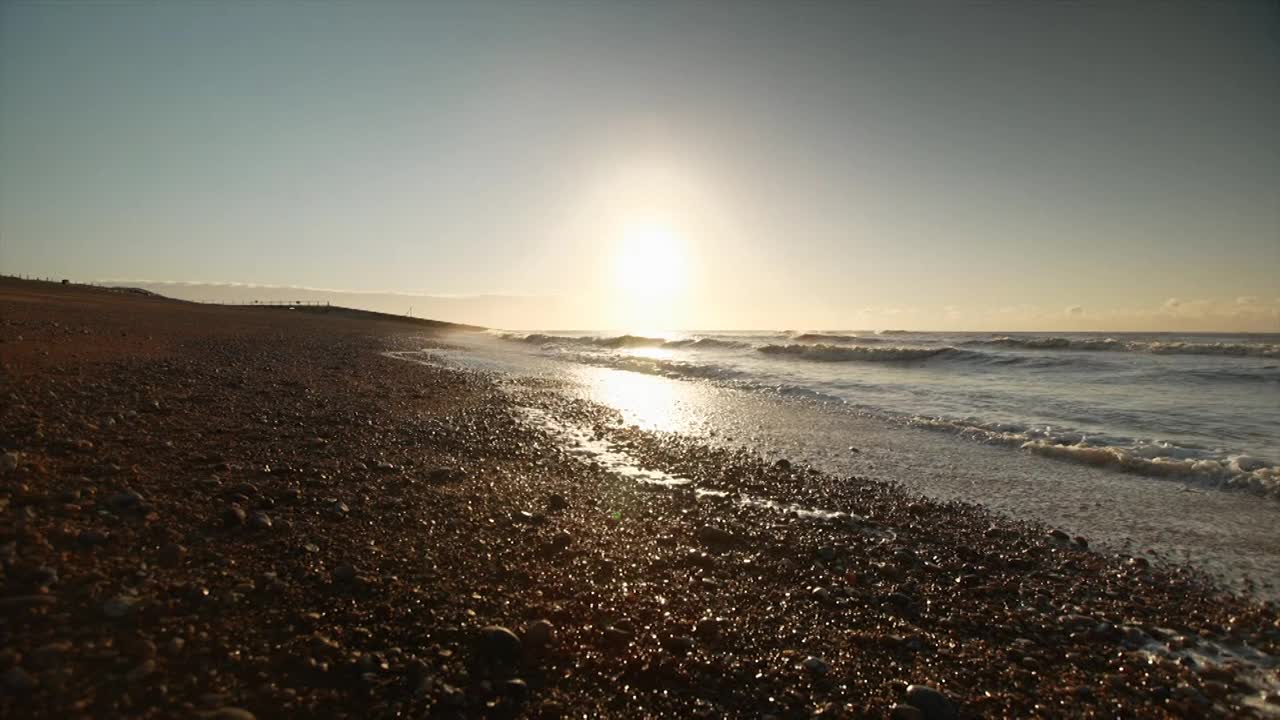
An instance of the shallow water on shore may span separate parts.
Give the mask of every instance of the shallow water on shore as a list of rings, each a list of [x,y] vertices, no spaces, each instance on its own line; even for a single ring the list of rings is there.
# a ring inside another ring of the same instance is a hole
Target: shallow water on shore
[[[714,445],[748,448],[760,454],[808,464],[837,475],[861,475],[898,482],[907,489],[938,499],[975,502],[1018,519],[1032,519],[1087,537],[1094,546],[1162,561],[1185,562],[1206,571],[1233,589],[1251,591],[1264,598],[1280,599],[1280,540],[1273,531],[1280,514],[1279,504],[1245,493],[1203,487],[1104,468],[1061,462],[1006,446],[976,443],[956,436],[890,422],[863,414],[839,403],[777,394],[750,392],[703,381],[677,379],[553,359],[481,336],[458,336],[456,349],[425,351],[413,359],[490,372],[555,379],[565,392],[617,409],[626,422],[646,430],[679,433]]]

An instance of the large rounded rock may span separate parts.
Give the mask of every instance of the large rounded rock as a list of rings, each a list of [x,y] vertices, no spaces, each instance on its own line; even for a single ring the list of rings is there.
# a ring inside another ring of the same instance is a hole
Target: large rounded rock
[[[525,632],[524,641],[534,648],[542,648],[550,644],[555,639],[555,628],[553,624],[547,620],[543,619],[530,624]]]
[[[926,720],[956,720],[958,716],[958,707],[945,695],[936,689],[923,685],[913,685],[908,686],[906,693],[906,700],[908,704],[920,710]]]
[[[509,667],[518,664],[522,656],[523,646],[519,637],[509,629],[497,625],[480,628],[476,643],[477,658],[482,664],[492,667]]]
[[[738,539],[732,532],[716,526],[707,525],[699,528],[697,532],[698,538],[703,545],[719,549],[727,548],[735,544]]]

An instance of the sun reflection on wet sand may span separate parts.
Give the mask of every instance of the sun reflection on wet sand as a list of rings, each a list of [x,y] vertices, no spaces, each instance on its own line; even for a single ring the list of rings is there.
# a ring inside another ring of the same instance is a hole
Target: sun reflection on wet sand
[[[614,408],[621,412],[625,422],[649,430],[688,433],[698,433],[705,425],[713,409],[712,401],[706,389],[686,383],[673,382],[667,379],[636,373],[603,368],[586,367],[578,370],[591,398],[597,402]]]

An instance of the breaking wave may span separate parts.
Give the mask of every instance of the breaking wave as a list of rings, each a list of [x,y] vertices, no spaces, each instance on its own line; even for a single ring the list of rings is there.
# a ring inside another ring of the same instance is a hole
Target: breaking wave
[[[790,357],[817,362],[846,362],[853,361],[884,362],[922,360],[945,354],[967,352],[950,347],[929,348],[907,347],[885,347],[837,346],[826,344],[793,344],[781,345],[771,344],[758,347],[757,351],[764,354]]]
[[[752,346],[743,342],[703,337],[694,339],[671,340],[663,343],[660,347],[676,349],[744,349]]]
[[[1280,345],[1263,343],[1243,343],[1121,340],[1113,338],[1071,338],[1051,336],[1045,337],[1022,337],[1003,336],[984,340],[966,341],[965,346],[985,346],[1035,350],[1115,351],[1178,355],[1209,355],[1255,357],[1280,357]]]
[[[585,336],[532,333],[525,334],[499,331],[492,334],[503,339],[540,345],[555,345],[577,347],[594,347],[604,349],[649,348],[686,349],[743,349],[751,347],[749,343],[708,337],[703,337],[668,340],[664,338],[632,335],[606,336]]]
[[[872,344],[884,342],[884,340],[876,337],[865,337],[859,336],[808,332],[799,334],[791,338],[794,342],[808,343],[851,344]]]
[[[1044,457],[1152,477],[1176,479],[1224,489],[1241,490],[1280,500],[1280,466],[1268,460],[1244,454],[1230,454],[1180,446],[1165,442],[1148,442],[1125,446],[1094,440],[1076,431],[1020,427],[1010,423],[970,423],[939,418],[915,416],[908,421],[911,426],[953,433],[972,440],[1018,448]]]

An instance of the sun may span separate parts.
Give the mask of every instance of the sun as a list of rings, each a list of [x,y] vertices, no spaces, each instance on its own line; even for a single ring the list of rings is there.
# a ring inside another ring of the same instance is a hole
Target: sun
[[[625,299],[642,302],[669,300],[686,289],[689,271],[688,246],[684,239],[667,224],[650,221],[628,223],[621,232],[615,257],[615,287]]]

